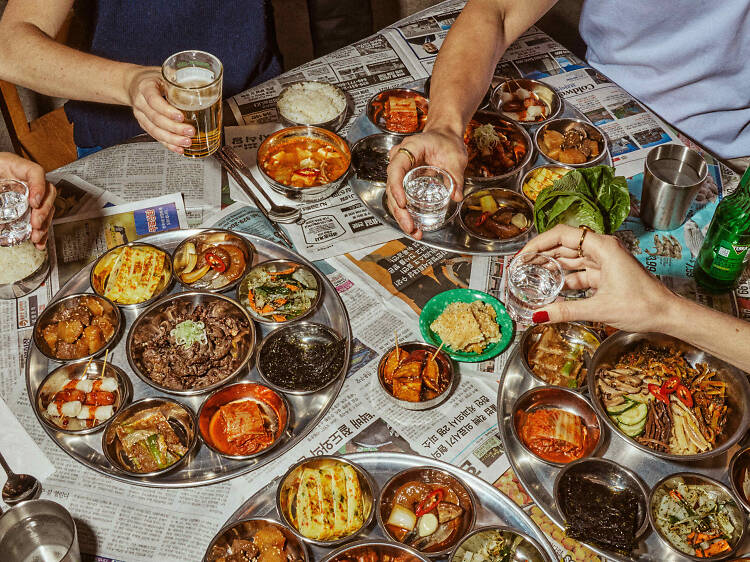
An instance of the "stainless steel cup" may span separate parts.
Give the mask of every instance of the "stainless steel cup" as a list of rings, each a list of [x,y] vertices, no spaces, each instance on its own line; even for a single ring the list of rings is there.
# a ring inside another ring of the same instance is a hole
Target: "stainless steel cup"
[[[702,156],[694,150],[681,145],[669,144],[655,147],[648,153],[645,164],[640,216],[644,224],[656,230],[672,230],[682,225],[686,221],[688,211],[708,173],[707,166]]]
[[[0,559],[23,562],[81,562],[75,522],[69,512],[59,504],[48,500],[37,499],[19,503],[0,517]]]

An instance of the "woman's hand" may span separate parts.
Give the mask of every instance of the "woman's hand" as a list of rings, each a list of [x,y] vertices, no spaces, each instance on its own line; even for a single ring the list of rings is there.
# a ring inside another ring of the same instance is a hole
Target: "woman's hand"
[[[522,251],[542,253],[556,258],[566,270],[574,272],[565,275],[565,287],[576,290],[594,289],[593,297],[583,299],[555,302],[535,312],[533,319],[535,323],[547,322],[584,321],[603,322],[619,329],[633,332],[642,331],[664,331],[670,308],[680,299],[643,268],[635,258],[621,246],[616,237],[597,234],[590,231],[586,233],[582,247],[583,256],[579,257],[578,249],[583,230],[565,225],[559,225],[531,240]]]
[[[423,233],[419,230],[415,230],[413,221],[406,209],[406,201],[403,185],[404,176],[413,166],[426,164],[440,167],[451,175],[455,183],[455,189],[451,198],[459,202],[463,197],[463,173],[467,163],[467,155],[463,139],[460,135],[448,130],[433,128],[420,134],[408,137],[400,144],[392,148],[389,155],[390,161],[388,166],[387,199],[389,209],[403,231],[416,239],[421,239]],[[416,159],[413,164],[408,155],[398,150],[402,148],[408,150]]]
[[[189,147],[191,143],[191,138],[195,133],[194,127],[184,123],[184,116],[181,111],[169,104],[165,99],[161,71],[158,67],[140,67],[130,75],[128,91],[132,108],[135,117],[143,129],[156,140],[170,150],[183,155],[185,147]]]
[[[26,182],[29,187],[29,203],[32,209],[30,221],[32,227],[31,240],[39,250],[45,248],[49,227],[54,214],[54,203],[56,192],[55,186],[46,181],[44,170],[40,165],[10,153],[0,153],[0,177],[20,180]]]

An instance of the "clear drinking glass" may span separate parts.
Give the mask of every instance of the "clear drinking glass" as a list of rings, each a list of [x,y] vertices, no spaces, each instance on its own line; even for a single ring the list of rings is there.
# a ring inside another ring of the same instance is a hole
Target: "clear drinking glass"
[[[554,301],[560,292],[564,282],[564,274],[561,266],[556,260],[546,255],[534,253],[521,253],[510,262],[507,274],[508,290],[507,309],[512,318],[518,322],[530,324],[534,311]]]
[[[38,499],[21,502],[0,516],[0,559],[24,562],[81,562],[75,522],[68,511],[61,505],[49,500]]]
[[[435,166],[420,166],[410,170],[405,176],[403,184],[407,203],[406,208],[414,221],[415,227],[423,231],[431,231],[440,229],[444,226],[451,198],[454,188],[453,178],[445,171]]]
[[[18,180],[10,179],[0,179],[0,246],[10,246],[18,244],[28,239],[32,229],[30,222],[29,189],[26,183]]]
[[[184,122],[195,127],[196,133],[192,138],[192,145],[184,149],[184,156],[196,158],[212,155],[220,146],[222,129],[222,98],[223,66],[217,57],[202,51],[182,51],[169,57],[162,65],[162,75],[165,82],[166,96],[169,103],[181,111],[185,117]]]

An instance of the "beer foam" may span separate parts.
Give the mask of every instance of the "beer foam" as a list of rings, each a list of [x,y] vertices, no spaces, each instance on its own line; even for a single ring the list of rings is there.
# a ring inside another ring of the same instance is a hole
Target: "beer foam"
[[[197,111],[208,107],[213,104],[219,99],[221,90],[219,83],[214,87],[198,90],[196,89],[211,84],[215,79],[215,75],[211,70],[192,66],[179,69],[175,72],[174,81],[179,87],[169,84],[167,88],[168,101],[177,108],[186,111]]]

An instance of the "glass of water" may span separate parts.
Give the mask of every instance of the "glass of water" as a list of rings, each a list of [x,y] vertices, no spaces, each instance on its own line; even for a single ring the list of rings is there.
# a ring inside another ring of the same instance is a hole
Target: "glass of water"
[[[19,244],[29,238],[32,228],[30,222],[29,189],[27,183],[13,179],[0,179],[0,246],[11,246]]]
[[[414,221],[415,227],[423,231],[431,231],[440,229],[444,226],[451,198],[454,188],[454,182],[450,174],[440,168],[432,166],[420,166],[410,170],[404,178],[403,184],[407,203],[406,208]]]
[[[76,525],[71,515],[63,506],[49,500],[38,499],[21,502],[0,516],[0,559],[24,562],[81,562]]]
[[[508,290],[507,310],[513,319],[521,323],[528,324],[532,322],[533,313],[538,309],[554,301],[560,292],[564,282],[564,274],[561,266],[555,259],[542,254],[532,253],[522,253],[515,257],[510,263],[507,274]]]

